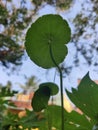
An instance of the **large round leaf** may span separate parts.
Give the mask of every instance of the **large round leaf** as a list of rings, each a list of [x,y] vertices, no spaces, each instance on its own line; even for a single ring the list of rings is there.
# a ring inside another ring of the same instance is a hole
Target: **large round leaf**
[[[55,84],[51,82],[46,82],[48,83],[44,83],[40,84],[39,88],[41,88],[48,87],[50,90],[50,95],[52,96],[57,94],[59,90],[58,86]]]
[[[63,20],[62,17],[58,15],[48,14],[49,15],[45,15],[36,20],[36,22],[32,24],[28,31],[27,30],[26,38],[25,47],[26,45],[26,50],[31,59],[32,60],[38,65],[44,68],[48,68],[56,66],[55,65],[52,60],[50,54],[50,45],[52,49],[52,54],[57,64],[61,63],[64,59],[67,54],[67,47],[64,45],[67,44],[69,42],[71,33],[70,29],[68,25],[67,21]]]

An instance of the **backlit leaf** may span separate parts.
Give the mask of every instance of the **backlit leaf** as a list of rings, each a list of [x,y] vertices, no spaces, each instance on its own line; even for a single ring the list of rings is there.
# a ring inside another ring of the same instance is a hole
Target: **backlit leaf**
[[[48,83],[44,83],[40,84],[39,88],[44,87],[49,87],[50,88],[50,92],[51,96],[54,95],[56,95],[57,94],[59,90],[58,86],[54,83],[50,82],[46,82]]]
[[[45,15],[37,19],[31,26],[27,32],[26,37],[26,43],[25,41],[26,50],[31,60],[37,64],[37,65],[42,67],[45,68],[55,67],[55,66],[52,60],[50,55],[49,46],[51,45],[53,56],[57,64],[61,63],[64,59],[67,54],[67,47],[64,45],[67,44],[69,42],[71,33],[70,29],[66,20],[62,19],[62,17],[58,15],[48,14],[49,15]]]
[[[50,97],[50,88],[48,87],[40,87],[34,94],[34,96],[32,100],[32,103],[31,103],[34,111],[38,112],[46,108],[48,104],[48,101]]]
[[[93,120],[95,120],[95,122],[98,121],[98,85],[90,79],[89,74],[90,73],[87,73],[82,80],[79,85],[77,89],[72,89],[72,93],[67,91],[66,89],[66,91],[69,97],[75,105],[79,108],[80,108],[81,111],[86,115]]]

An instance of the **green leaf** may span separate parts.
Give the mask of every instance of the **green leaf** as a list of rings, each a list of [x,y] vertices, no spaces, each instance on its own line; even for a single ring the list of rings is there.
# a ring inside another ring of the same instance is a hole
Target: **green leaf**
[[[65,124],[65,128],[69,126],[67,125],[71,125],[72,128],[76,127],[77,130],[81,130],[79,129],[84,130],[91,130],[93,125],[93,122],[89,120],[86,116],[87,115],[82,114],[82,115],[76,112],[77,111],[73,111],[70,113],[66,113],[65,115],[66,119],[67,119]],[[70,126],[69,127],[70,129]]]
[[[49,87],[50,91],[50,95],[53,96],[51,95],[55,95],[59,92],[59,88],[58,87],[55,83],[49,82],[45,83],[40,84],[39,88],[44,87]]]
[[[26,110],[26,116],[25,116],[21,118],[20,119],[18,123],[22,124],[20,125],[24,127],[23,128],[27,129],[25,128],[27,128],[31,130],[31,128],[38,128],[39,126],[40,121],[41,122],[38,118],[36,113],[33,111]]]
[[[17,91],[11,91],[10,88],[6,87],[2,87],[0,90],[0,98],[5,97],[5,98],[10,96],[10,97],[17,93]]]
[[[64,112],[64,116],[65,124],[64,122],[65,128],[67,130],[92,130],[93,124],[92,122],[88,120],[88,119],[85,115],[81,115],[78,113],[74,111],[73,111],[70,113],[68,113],[65,109]],[[47,118],[46,123],[51,129],[51,127],[55,127],[57,130],[61,130],[61,107],[59,106],[52,105],[54,106],[48,106],[46,110],[45,108],[45,117]],[[45,129],[48,130],[48,129],[49,128]],[[45,123],[44,124],[45,126]]]
[[[90,79],[89,74],[88,72],[84,77],[80,83],[78,87],[78,89],[72,89],[72,93],[71,93],[66,90],[68,96],[77,107],[81,109],[79,110],[82,110],[83,113],[96,122],[98,121],[98,85]]]
[[[58,93],[59,89],[57,85],[53,83],[49,82],[45,83],[40,84],[39,89],[36,91],[32,100],[32,106],[35,112],[36,111],[40,111],[45,108],[47,107],[48,103],[48,101],[51,95],[56,95]]]
[[[25,41],[26,50],[32,61],[36,63],[37,65],[42,67],[45,68],[55,67],[55,66],[52,60],[50,55],[49,46],[51,45],[53,56],[57,64],[61,63],[64,59],[67,54],[67,47],[64,45],[67,44],[69,42],[71,33],[70,29],[66,20],[63,20],[61,16],[57,15],[49,14],[41,17],[33,23],[27,32],[26,37],[26,43]]]
[[[45,112],[46,121],[45,124],[42,125],[44,125],[47,124],[47,129],[45,130],[48,130],[50,128],[51,130],[51,127],[54,127],[59,130],[61,127],[61,107],[60,106],[56,106],[52,105],[53,106],[48,106],[47,109],[46,108],[44,112]],[[42,127],[44,126],[40,126]],[[49,127],[49,128],[48,129],[48,127]]]
[[[51,91],[49,87],[44,86],[42,87],[41,87],[36,91],[32,100],[32,103],[31,103],[34,111],[38,112],[42,110],[47,107],[48,103],[48,99],[49,101]]]

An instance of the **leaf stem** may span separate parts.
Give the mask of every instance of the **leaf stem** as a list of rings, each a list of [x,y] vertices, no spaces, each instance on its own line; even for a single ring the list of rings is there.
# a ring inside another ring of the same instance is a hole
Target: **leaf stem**
[[[53,54],[51,44],[49,44],[50,55],[53,62],[58,69],[58,70],[60,74],[60,84],[61,98],[61,120],[62,120],[61,124],[62,122],[61,126],[61,130],[64,130],[64,108],[63,95],[63,80],[62,76],[63,78],[61,68],[59,66],[56,62],[54,57]]]

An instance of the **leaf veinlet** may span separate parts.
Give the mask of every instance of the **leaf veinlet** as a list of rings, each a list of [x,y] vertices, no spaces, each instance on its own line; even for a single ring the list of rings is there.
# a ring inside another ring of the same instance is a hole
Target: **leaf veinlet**
[[[57,64],[53,55],[52,47],[50,43],[49,45],[49,49],[51,58],[56,67],[57,67],[60,74],[60,83],[61,97],[61,120],[62,120],[61,124],[62,122],[61,127],[62,127],[61,130],[64,130],[64,108],[63,95],[63,83],[62,72],[58,64]]]

